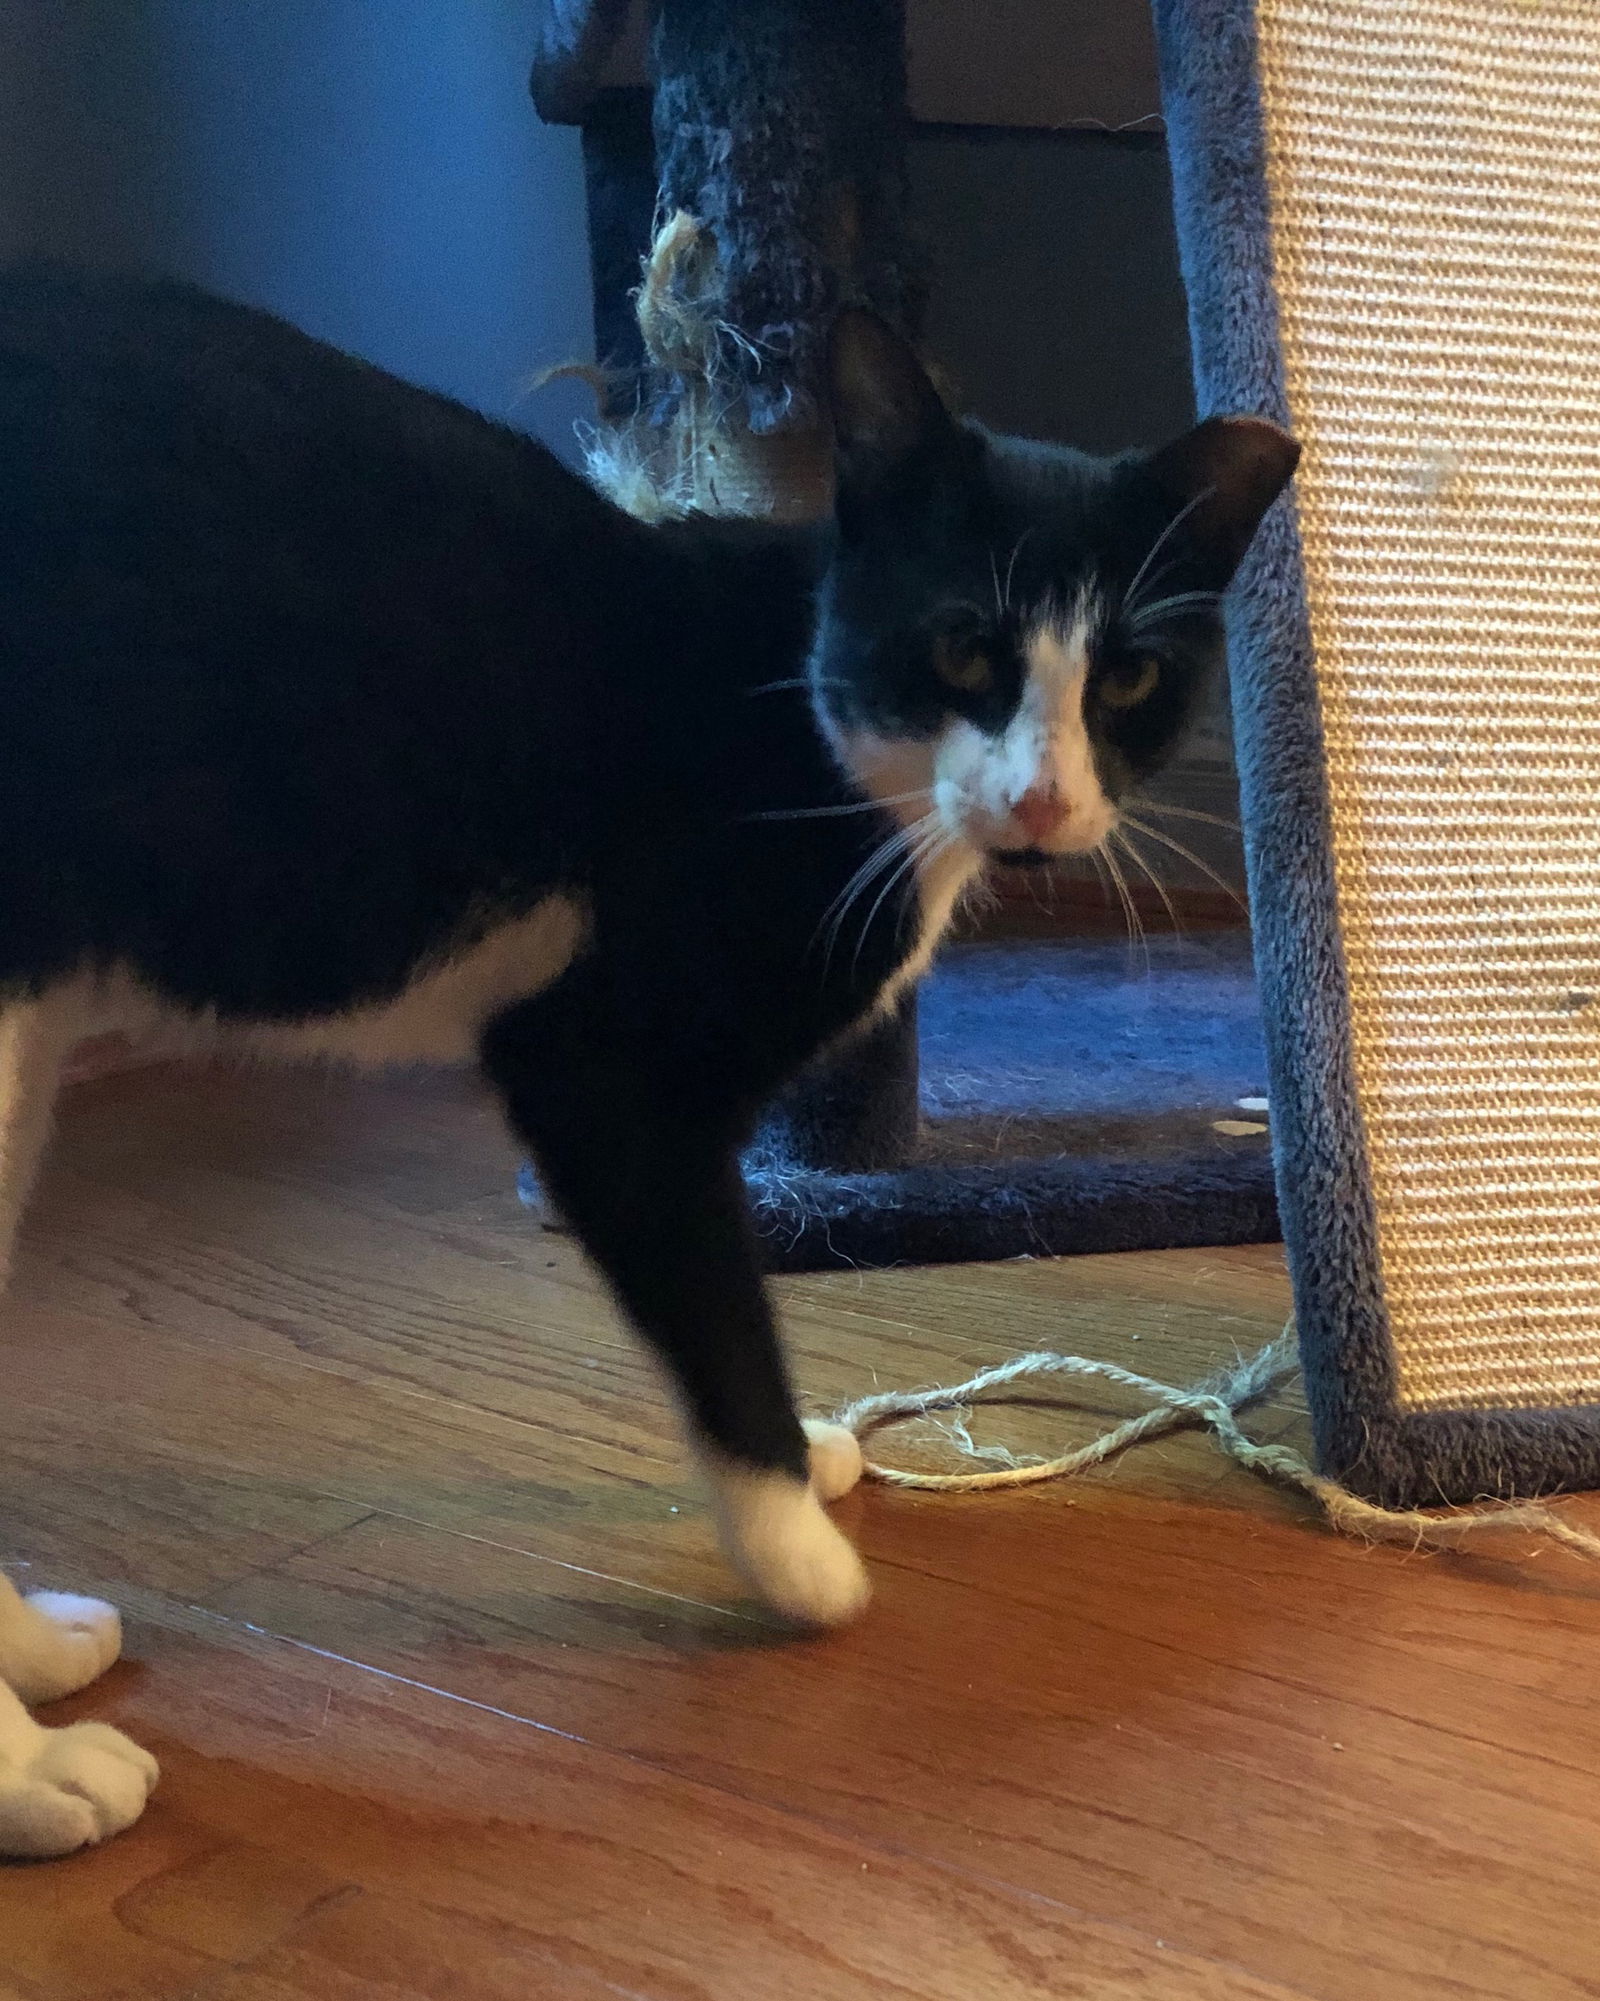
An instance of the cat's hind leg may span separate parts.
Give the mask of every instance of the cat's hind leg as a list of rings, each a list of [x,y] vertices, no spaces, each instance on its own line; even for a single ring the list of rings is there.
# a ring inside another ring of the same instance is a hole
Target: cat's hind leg
[[[51,1730],[31,1717],[23,1702],[48,1700],[85,1686],[107,1668],[120,1651],[120,1623],[114,1608],[95,1600],[45,1592],[23,1599],[9,1579],[0,1574],[0,1856],[45,1857],[66,1854],[120,1831],[139,1817],[158,1775],[155,1759],[111,1726],[89,1721]]]

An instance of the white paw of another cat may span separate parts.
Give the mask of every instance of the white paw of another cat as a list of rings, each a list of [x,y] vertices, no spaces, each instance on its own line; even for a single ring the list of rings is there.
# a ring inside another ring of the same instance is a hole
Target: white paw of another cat
[[[26,1703],[46,1702],[74,1693],[96,1680],[121,1655],[121,1620],[115,1608],[101,1600],[40,1590],[14,1606],[14,1616],[0,1640],[0,1675]]]
[[[748,1585],[768,1606],[793,1623],[810,1627],[842,1625],[863,1610],[871,1595],[867,1574],[854,1548],[830,1521],[813,1486],[788,1475],[722,1468],[713,1472],[721,1540],[731,1563]]]
[[[159,1776],[156,1760],[111,1726],[91,1721],[47,1730],[19,1709],[0,1719],[0,1856],[39,1859],[66,1855],[115,1835],[138,1819]]]
[[[803,1424],[809,1443],[809,1465],[812,1486],[824,1504],[835,1502],[853,1489],[862,1477],[863,1461],[860,1443],[855,1435],[843,1426],[821,1419],[806,1419]]]

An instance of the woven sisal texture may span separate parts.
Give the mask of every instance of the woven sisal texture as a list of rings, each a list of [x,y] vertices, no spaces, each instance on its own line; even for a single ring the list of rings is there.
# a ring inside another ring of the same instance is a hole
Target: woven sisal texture
[[[1600,1399],[1600,0],[1258,0],[1259,59],[1289,405],[1306,447],[1298,503],[1328,754],[1328,778],[1360,1104],[1367,1132],[1401,1408],[1559,1405]]]

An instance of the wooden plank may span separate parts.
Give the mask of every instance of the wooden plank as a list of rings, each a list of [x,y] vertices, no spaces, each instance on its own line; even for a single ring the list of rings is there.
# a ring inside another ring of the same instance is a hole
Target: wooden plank
[[[1590,1865],[1599,1844],[1600,1728],[1585,1669],[1600,1639],[1600,1605],[1582,1596],[1515,1616],[1501,1581],[1359,1548],[1292,1517],[1275,1522],[1190,1504],[1160,1506],[1103,1491],[1078,1506],[873,1494],[853,1512],[880,1591],[872,1615],[850,1635],[784,1648],[735,1629],[673,1630],[595,1579],[557,1586],[523,1556],[375,1518],[238,1585],[217,1602],[230,1613],[899,1849],[985,1875],[1332,1996],[1419,1991],[1444,1958],[1459,1966],[1452,1993],[1579,1997],[1582,1961],[1551,1959],[1546,1941],[1589,1941],[1600,1964]]]
[[[143,1674],[116,1680],[95,1710],[138,1732],[162,1756],[166,1778],[147,1819],[111,1848],[53,1870],[0,1873],[0,1968],[11,1970],[36,1927],[26,1900],[30,1883],[50,1882],[59,1916],[47,2001],[107,2001],[130,1990],[113,1957],[76,1951],[75,1903],[82,1897],[105,1928],[124,1922],[136,1955],[152,1911],[165,1949],[181,1938],[192,1960],[229,1954],[242,1937],[238,1916],[218,1935],[210,1896],[194,1896],[198,1870],[208,1869],[226,1904],[253,1873],[264,1872],[274,1914],[327,1886],[320,1906],[230,1977],[197,1987],[185,1968],[164,1991],[147,1975],[139,1992],[259,1997],[291,1992],[339,1997],[582,1993],[567,1971],[622,1994],[675,2001],[1068,2001],[1290,2001],[1291,1991],[990,1884],[936,1868],[421,1688],[162,1610],[162,1627],[142,1633]],[[113,1866],[122,1889],[113,1910],[95,1871]],[[336,1886],[352,1886],[376,1901],[337,1901]]]
[[[0,1977],[24,1996],[438,1992],[453,1955],[487,1996],[516,1989],[679,1996],[1104,1993],[1593,1999],[1600,1710],[1591,1697],[1600,1595],[1567,1558],[1427,1560],[1347,1544],[1197,1439],[1169,1441],[1084,1483],[974,1499],[862,1491],[840,1510],[873,1567],[879,1601],[862,1627],[826,1641],[786,1642],[742,1605],[719,1561],[663,1395],[568,1242],[532,1231],[509,1194],[507,1151],[484,1107],[454,1084],[146,1075],[87,1087],[72,1108],[1,1336],[8,1422],[0,1491],[8,1554],[68,1584],[111,1583],[137,1610],[133,1665],[65,1713],[106,1713],[151,1739],[169,1768],[152,1817],[124,1840],[60,1869],[0,1872]],[[797,1279],[783,1288],[802,1384],[823,1405],[878,1383],[944,1382],[1034,1345],[1097,1353],[1178,1382],[1277,1333],[1287,1301],[1280,1255],[1260,1249]],[[979,1434],[1044,1452],[1099,1425],[1041,1403],[984,1417]],[[1260,1433],[1304,1439],[1300,1397],[1286,1392],[1256,1415]],[[800,1887],[792,1914],[776,1897],[791,1847]],[[293,1636],[299,1647],[251,1640],[240,1621]],[[893,1451],[947,1451],[927,1428]]]
[[[393,1897],[355,1891],[338,1899],[279,1944],[206,1986],[204,2001],[390,2001],[512,2001],[601,2001],[627,1993],[610,1981],[574,1970],[549,1957],[538,1933],[518,1924],[476,1918]],[[630,2001],[651,2001],[641,1990],[633,1989]]]

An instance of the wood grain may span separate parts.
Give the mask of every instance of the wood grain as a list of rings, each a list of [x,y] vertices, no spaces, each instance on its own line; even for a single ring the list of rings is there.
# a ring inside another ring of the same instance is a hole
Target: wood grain
[[[0,1993],[53,2001],[121,1996],[332,1997],[919,1997],[1484,1997],[1568,2001],[1600,1994],[1600,1923],[1594,1914],[1600,1585],[1563,1555],[1421,1558],[1344,1543],[1195,1437],[1170,1440],[1074,1484],[967,1500],[864,1489],[840,1509],[872,1566],[879,1599],[863,1626],[829,1640],[794,1641],[743,1602],[720,1564],[658,1380],[617,1325],[569,1241],[538,1232],[514,1203],[506,1143],[463,1085],[167,1072],[109,1078],[76,1094],[0,1330],[7,1417],[0,1486],[7,1555],[68,1586],[109,1588],[131,1611],[132,1660],[62,1712],[107,1716],[153,1744],[167,1777],[147,1820],[113,1846],[64,1865],[0,1871]],[[1278,1333],[1287,1303],[1280,1255],[1270,1248],[794,1279],[782,1287],[800,1381],[819,1408],[878,1384],[950,1381],[1029,1346],[1073,1348],[1179,1382]],[[979,1432],[1045,1452],[1103,1422],[1041,1403],[985,1414]],[[1304,1442],[1297,1392],[1256,1413],[1257,1432]],[[884,1438],[882,1449],[935,1459],[949,1448],[930,1426]]]
[[[301,1993],[341,1992],[316,1969],[344,1965],[371,1990],[413,1994],[495,1991],[519,1965],[527,1993],[538,1994],[545,1965],[586,1973],[628,1995],[950,2001],[980,1996],[1139,1996],[1141,2001],[1269,2001],[1285,1989],[1034,1899],[591,1747],[511,1716],[321,1655],[154,1606],[144,1674],[134,1688],[113,1690],[112,1710],[158,1749],[168,1776],[149,1819],[123,1847],[117,1904],[141,1944],[184,1945],[239,1978],[197,1992],[253,1992],[248,1980],[302,1980]],[[122,1992],[54,1969],[51,2001]],[[484,1990],[460,1984],[461,1969],[433,1955],[460,1949],[491,1970]],[[54,1881],[85,1880],[119,1852],[113,1848],[55,1868]],[[138,1848],[162,1844],[153,1878],[129,1882]],[[0,1899],[46,1872],[15,1870],[0,1876]],[[264,1883],[265,1912],[242,1914],[252,1883]],[[0,1939],[17,1925],[15,1900],[0,1901]],[[365,1913],[345,1901],[354,1889],[380,1900]],[[404,1912],[398,1937],[384,1930],[384,1916]]]

